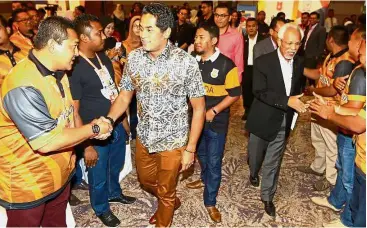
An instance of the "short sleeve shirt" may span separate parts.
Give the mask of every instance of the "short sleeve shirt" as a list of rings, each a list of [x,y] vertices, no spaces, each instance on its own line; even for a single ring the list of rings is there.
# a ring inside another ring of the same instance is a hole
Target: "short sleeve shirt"
[[[139,122],[137,128],[137,132],[139,139],[146,148],[152,153],[172,150],[184,146],[188,142],[189,128],[188,107],[187,98],[194,98],[203,97],[205,93],[203,83],[198,65],[195,59],[187,53],[168,42],[162,53],[153,61],[147,52],[142,47],[135,50],[129,54],[127,63],[119,86],[121,90],[130,91],[136,90],[138,116],[139,114]]]

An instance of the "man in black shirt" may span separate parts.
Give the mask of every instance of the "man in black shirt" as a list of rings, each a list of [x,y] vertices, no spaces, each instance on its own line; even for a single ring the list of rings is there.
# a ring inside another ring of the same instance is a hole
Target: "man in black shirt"
[[[172,30],[170,41],[176,46],[186,51],[187,51],[188,46],[192,43],[193,39],[193,30],[194,30],[192,26],[186,22],[187,17],[189,16],[189,12],[187,8],[181,7],[178,13],[177,12],[178,19],[175,24],[175,26]]]
[[[97,116],[106,116],[110,108],[112,103],[119,93],[114,82],[114,73],[112,64],[108,57],[102,52],[104,45],[104,35],[102,26],[98,18],[92,15],[84,14],[75,19],[75,26],[80,40],[79,47],[79,56],[76,60],[76,63],[70,78],[70,86],[74,102],[75,125],[78,126],[89,122]],[[91,205],[96,214],[106,226],[116,226],[120,224],[119,220],[110,210],[109,203],[117,203],[130,204],[135,202],[135,198],[123,195],[121,189],[119,182],[119,173],[124,163],[126,146],[125,142],[126,132],[121,124],[116,124],[111,137],[103,141],[90,140],[84,144],[84,157],[88,172]]]
[[[199,16],[198,27],[204,23],[208,23],[212,25],[215,25],[214,19],[213,8],[213,2],[211,1],[202,1],[201,4],[201,9],[202,15],[200,18]]]
[[[219,28],[215,25],[204,24],[199,27],[196,33],[195,40],[195,51],[198,55],[196,56],[203,80],[206,91],[205,99],[206,107],[206,119],[205,126],[200,139],[197,151],[202,170],[201,175],[201,180],[195,181],[187,185],[188,188],[197,188],[204,184],[204,204],[208,212],[211,219],[215,222],[221,222],[221,215],[216,206],[216,199],[219,189],[221,181],[221,171],[226,135],[228,130],[230,106],[239,99],[241,93],[241,89],[238,77],[238,71],[236,66],[231,59],[220,53],[219,49],[215,49],[219,38]]]
[[[265,22],[266,15],[264,11],[260,11],[257,16],[258,28],[258,33],[265,37],[267,37],[269,32],[269,27]]]

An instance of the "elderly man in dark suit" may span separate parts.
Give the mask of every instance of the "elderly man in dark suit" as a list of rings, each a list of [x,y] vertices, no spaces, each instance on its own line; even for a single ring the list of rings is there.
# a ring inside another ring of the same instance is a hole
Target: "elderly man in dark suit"
[[[257,58],[254,63],[253,91],[255,98],[250,111],[246,125],[247,130],[250,132],[248,147],[250,171],[250,183],[254,186],[259,186],[259,171],[262,165],[261,199],[264,204],[264,208],[266,213],[271,216],[275,216],[275,207],[273,203],[273,199],[276,191],[279,173],[287,139],[289,135],[291,128],[296,120],[297,116],[296,112],[305,113],[308,106],[298,99],[302,96],[301,78],[303,77],[304,64],[302,59],[295,55],[301,43],[303,33],[297,25],[287,24],[282,27],[278,33],[279,37],[278,42],[279,47],[277,50]]]
[[[278,33],[281,27],[285,24],[285,19],[281,18],[274,17],[271,22],[270,25],[270,31],[269,29],[270,36],[266,38],[255,44],[253,52],[253,56],[254,60],[258,58],[258,57],[262,55],[267,54],[277,49],[278,45],[277,43],[278,37]]]

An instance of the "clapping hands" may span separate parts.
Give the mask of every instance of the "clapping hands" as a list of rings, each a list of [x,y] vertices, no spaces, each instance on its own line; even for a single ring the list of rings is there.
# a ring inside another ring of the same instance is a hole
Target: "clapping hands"
[[[95,138],[93,139],[103,140],[107,139],[111,134],[113,129],[113,126],[112,126],[110,121],[104,117],[100,117],[99,119],[96,119],[91,122],[93,124],[95,124],[99,126],[100,130],[98,135],[92,138]]]

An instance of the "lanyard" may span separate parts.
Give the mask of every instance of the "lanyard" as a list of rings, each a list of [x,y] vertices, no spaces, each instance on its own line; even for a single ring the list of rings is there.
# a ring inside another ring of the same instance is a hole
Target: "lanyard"
[[[84,55],[81,51],[79,51],[79,55],[85,59],[95,70],[99,70],[95,65],[95,64],[91,62],[89,58]],[[101,67],[102,69],[103,67],[103,65],[98,55],[96,53],[95,56],[96,56]]]

